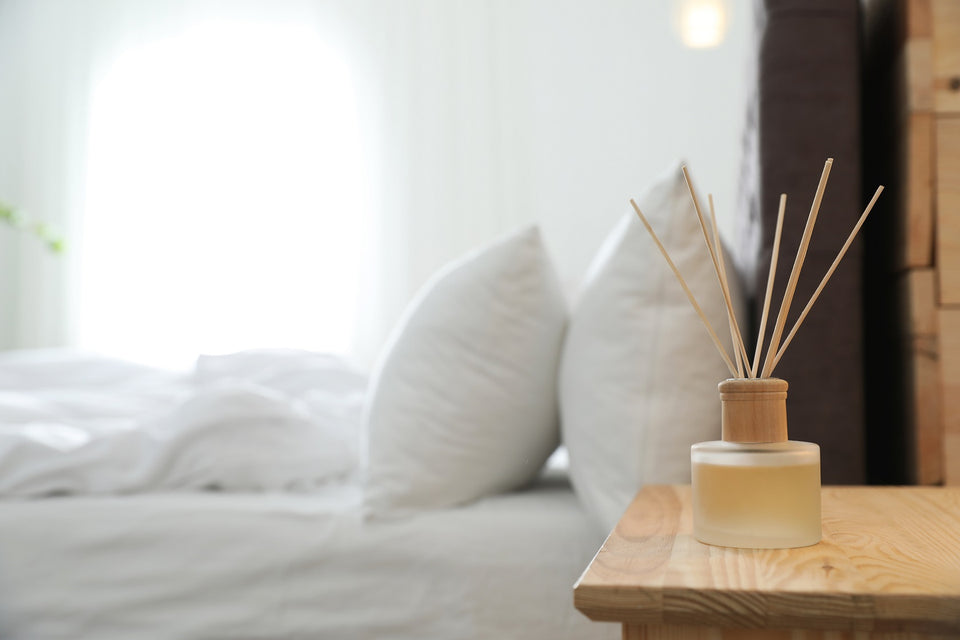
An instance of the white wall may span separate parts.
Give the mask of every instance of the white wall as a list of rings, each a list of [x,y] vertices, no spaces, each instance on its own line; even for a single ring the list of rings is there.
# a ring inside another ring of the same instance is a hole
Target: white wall
[[[653,178],[686,159],[701,192],[715,193],[721,231],[729,236],[734,228],[734,211],[752,39],[752,13],[749,0],[731,0],[728,37],[717,49],[693,50],[683,46],[673,28],[674,2],[642,0],[505,0],[454,4],[445,0],[412,0],[388,18],[389,26],[379,39],[393,67],[380,78],[389,86],[376,100],[387,113],[379,135],[396,155],[383,166],[399,167],[381,183],[380,226],[400,225],[391,238],[403,237],[404,256],[392,255],[388,245],[377,252],[392,283],[380,298],[379,324],[370,328],[369,344],[378,344],[410,295],[437,267],[496,235],[530,222],[540,223],[567,290],[574,296],[590,261],[608,231]],[[409,68],[395,62],[414,51]],[[419,87],[412,97],[404,92]]]
[[[226,13],[246,19],[292,20],[313,24],[320,39],[329,40],[357,65],[358,102],[365,113],[369,174],[369,246],[358,247],[371,263],[358,315],[365,325],[354,355],[368,363],[409,298],[437,267],[495,236],[530,222],[540,223],[567,289],[573,294],[603,238],[649,181],[685,158],[701,191],[715,193],[721,232],[732,232],[752,30],[750,0],[729,0],[729,31],[721,47],[696,51],[683,46],[672,27],[672,0],[281,0],[274,1],[158,0],[131,3],[120,0],[0,0],[0,32],[18,36],[0,39],[0,196],[30,210],[37,218],[60,223],[72,248],[65,259],[53,259],[0,229],[0,347],[69,344],[78,307],[75,283],[83,280],[81,234],[86,171],[83,163],[84,119],[89,100],[84,82],[96,76],[93,61],[110,64],[103,50],[135,45],[153,31],[187,22],[192,11],[206,19]],[[266,278],[302,278],[303,295],[324,295],[314,273],[275,273]],[[127,208],[133,217],[141,213],[135,204]]]
[[[618,216],[629,209],[628,198],[638,196],[648,181],[685,158],[701,192],[713,191],[718,209],[718,222],[723,233],[732,233],[752,26],[748,0],[732,0],[730,27],[725,43],[715,49],[695,50],[684,47],[671,27],[671,1],[615,0],[588,3],[572,0],[515,3],[510,21],[504,24],[502,55],[525,67],[530,84],[515,87],[507,114],[516,133],[542,142],[525,159],[523,198],[511,204],[540,218],[566,283],[573,287],[583,274],[592,255]]]

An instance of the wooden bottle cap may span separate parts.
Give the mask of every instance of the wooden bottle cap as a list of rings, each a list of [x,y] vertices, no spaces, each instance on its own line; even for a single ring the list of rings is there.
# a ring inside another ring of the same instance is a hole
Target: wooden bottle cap
[[[725,380],[718,385],[722,406],[722,439],[729,442],[746,443],[760,443],[783,442],[788,440],[787,427],[786,402],[788,383],[784,380],[776,378],[739,378]]]

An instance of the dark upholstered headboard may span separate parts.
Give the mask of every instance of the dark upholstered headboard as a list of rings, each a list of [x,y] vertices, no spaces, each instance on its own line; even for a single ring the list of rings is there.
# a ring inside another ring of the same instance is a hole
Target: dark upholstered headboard
[[[836,255],[862,211],[860,132],[860,21],[858,0],[758,0],[756,8],[759,28],[756,93],[750,119],[757,130],[747,132],[746,182],[757,185],[750,191],[746,224],[740,225],[740,250],[758,256],[757,262],[745,261],[746,278],[753,281],[753,326],[757,327],[771,252],[780,193],[788,195],[774,305],[782,296],[825,160],[835,160],[787,326],[788,330]],[[865,483],[866,479],[864,344],[862,301],[862,240],[857,239],[774,373],[789,382],[788,417],[791,439],[816,442],[821,446],[823,484]],[[773,307],[767,335],[776,316]]]

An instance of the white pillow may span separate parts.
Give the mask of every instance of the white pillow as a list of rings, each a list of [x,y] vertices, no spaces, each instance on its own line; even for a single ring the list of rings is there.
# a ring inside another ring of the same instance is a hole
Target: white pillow
[[[366,512],[391,514],[456,505],[515,488],[532,480],[559,442],[556,378],[567,312],[560,284],[536,228],[529,228],[476,251],[445,267],[428,282],[408,307],[373,374],[366,419],[368,457],[364,500]]]
[[[642,484],[650,483],[690,483],[690,444],[720,438],[720,408],[716,384],[731,376],[703,325],[651,238],[631,208],[610,234],[591,265],[580,298],[571,315],[560,373],[561,438],[569,451],[571,478],[579,497],[607,532],[614,526]],[[722,293],[682,174],[677,168],[654,183],[638,203],[694,293],[729,354],[733,358]],[[739,322],[745,323],[733,266],[727,261]]]

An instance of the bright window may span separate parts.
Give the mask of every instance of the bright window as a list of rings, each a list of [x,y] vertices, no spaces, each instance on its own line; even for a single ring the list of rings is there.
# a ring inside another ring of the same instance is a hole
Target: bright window
[[[183,364],[199,353],[219,353],[255,347],[295,347],[345,353],[350,350],[355,325],[360,272],[367,248],[360,132],[349,65],[314,32],[302,27],[215,23],[129,50],[115,60],[96,86],[92,103],[81,264],[78,338],[82,347],[157,364]]]

